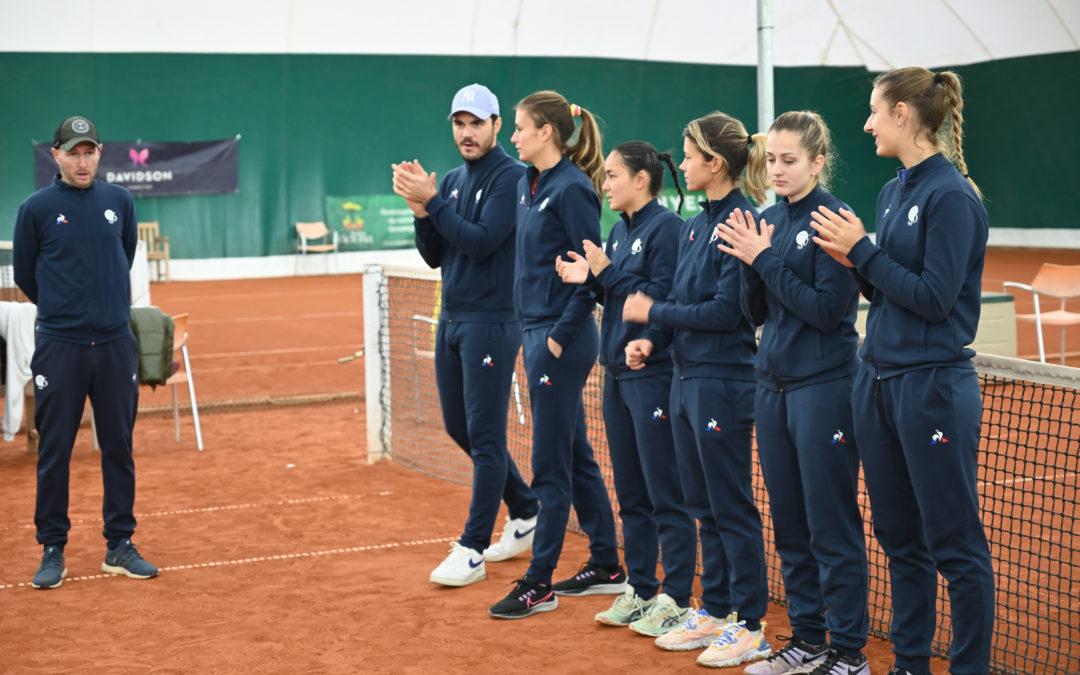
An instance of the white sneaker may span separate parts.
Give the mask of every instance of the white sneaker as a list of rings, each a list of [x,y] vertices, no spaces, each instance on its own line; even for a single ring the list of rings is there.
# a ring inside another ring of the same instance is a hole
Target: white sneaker
[[[537,522],[537,516],[527,519],[512,519],[508,517],[502,533],[499,540],[484,550],[483,555],[484,560],[488,562],[495,562],[504,561],[515,557],[525,552],[530,551]]]
[[[458,541],[452,543],[450,553],[431,573],[430,582],[455,587],[466,586],[486,578],[484,559],[481,553],[473,549],[462,546]]]

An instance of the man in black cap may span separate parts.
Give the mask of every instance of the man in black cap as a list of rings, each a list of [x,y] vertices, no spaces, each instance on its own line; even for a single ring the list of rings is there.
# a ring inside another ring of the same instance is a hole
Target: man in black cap
[[[38,541],[44,548],[43,560],[31,583],[34,588],[56,588],[67,574],[63,554],[69,528],[68,493],[71,453],[88,395],[93,408],[100,446],[104,489],[104,536],[108,542],[102,571],[140,579],[155,577],[159,570],[144,560],[130,541],[136,526],[133,510],[136,485],[131,443],[138,402],[138,347],[130,326],[130,270],[137,244],[137,222],[131,197],[127,190],[95,179],[102,149],[94,123],[76,115],[63,121],[55,132],[52,153],[60,171],[51,185],[32,194],[20,207],[14,233],[14,275],[16,283],[37,307],[36,349],[31,363],[36,403],[35,421],[39,434],[35,520]]]

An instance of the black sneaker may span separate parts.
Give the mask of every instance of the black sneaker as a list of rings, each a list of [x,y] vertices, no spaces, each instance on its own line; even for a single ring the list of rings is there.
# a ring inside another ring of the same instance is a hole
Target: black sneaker
[[[538,612],[546,612],[555,610],[558,605],[558,600],[550,584],[543,584],[536,582],[525,576],[515,582],[515,587],[507,596],[489,609],[489,613],[493,618],[508,619],[517,619],[524,618]]]
[[[102,570],[107,573],[121,575],[137,579],[147,579],[157,576],[159,572],[158,568],[143,559],[130,539],[124,538],[113,548],[107,548],[105,559],[102,565]]]
[[[39,568],[34,575],[31,584],[34,589],[49,589],[59,587],[67,574],[62,546],[49,545],[44,547],[43,557]]]
[[[556,595],[580,596],[598,594],[622,594],[627,588],[627,577],[622,567],[608,568],[595,565],[591,561],[582,565],[578,572],[571,578],[555,583],[552,587]]]
[[[861,652],[852,653],[844,652],[834,649],[830,649],[824,661],[817,665],[810,673],[814,675],[870,675],[870,669],[867,659]]]

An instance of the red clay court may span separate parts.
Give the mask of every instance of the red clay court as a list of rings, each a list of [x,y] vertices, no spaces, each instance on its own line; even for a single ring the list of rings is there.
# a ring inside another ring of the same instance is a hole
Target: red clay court
[[[611,603],[607,596],[565,599],[556,612],[514,622],[493,621],[485,611],[525,569],[526,558],[488,566],[488,581],[463,589],[442,589],[427,582],[427,575],[459,532],[467,506],[468,488],[389,463],[367,464],[362,359],[339,365],[336,358],[354,353],[363,344],[362,278],[353,275],[223,282],[177,282],[153,285],[153,302],[169,313],[191,313],[191,350],[207,451],[197,453],[189,414],[182,417],[183,441],[174,442],[168,391],[143,389],[135,440],[138,484],[136,544],[163,573],[149,582],[101,575],[101,478],[86,426],[77,441],[72,464],[71,539],[66,551],[69,577],[59,590],[36,592],[27,585],[40,556],[33,529],[34,461],[21,434],[0,453],[0,601],[5,609],[0,620],[0,670],[7,672],[103,671],[316,672],[550,671],[567,672],[665,671],[698,672],[694,653],[672,654],[657,650],[647,638],[594,624],[591,616]],[[1077,655],[1075,513],[1077,437],[1061,439],[1072,454],[1072,477],[1050,479],[1031,466],[1031,476],[1067,493],[1046,495],[1070,506],[1052,522],[1031,524],[1024,510],[1046,504],[1020,505],[1006,528],[1050,527],[1041,536],[1063,538],[1070,557],[1051,561],[1054,573],[1072,582],[1059,589],[1032,571],[1043,556],[1039,550],[1018,552],[1009,575],[1031,574],[1030,603],[1036,614],[1051,594],[1064,595],[1065,616],[1057,617],[1074,632],[1054,637]],[[1010,253],[994,253],[986,274],[986,290],[1000,290],[1001,279],[1029,280],[1041,260],[1076,263],[1080,254]],[[445,437],[437,407],[414,424],[433,454],[456,453],[450,461],[465,461]],[[584,538],[569,533],[559,575],[571,572],[587,556]],[[876,673],[891,667],[890,644],[873,638],[867,652]],[[789,632],[782,606],[770,605],[767,634],[772,638]],[[1033,353],[1033,336],[1020,333],[1020,353]],[[1078,333],[1071,336],[1070,352],[1080,352]],[[946,663],[935,661],[935,672],[945,672]]]

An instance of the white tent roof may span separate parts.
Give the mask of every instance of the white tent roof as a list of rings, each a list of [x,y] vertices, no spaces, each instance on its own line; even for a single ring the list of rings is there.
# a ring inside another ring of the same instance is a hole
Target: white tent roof
[[[367,1],[339,0],[187,0],[182,3],[160,3],[141,0],[0,0],[0,51],[401,54],[573,56],[754,66],[756,62],[756,0],[479,0],[453,3],[442,0]],[[1076,0],[902,0],[896,4],[864,0],[774,0],[774,61],[776,66],[865,66],[874,72],[901,65],[941,66],[1080,49],[1080,3]]]

